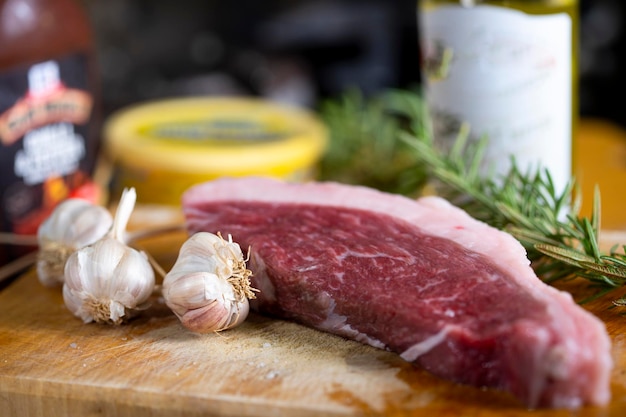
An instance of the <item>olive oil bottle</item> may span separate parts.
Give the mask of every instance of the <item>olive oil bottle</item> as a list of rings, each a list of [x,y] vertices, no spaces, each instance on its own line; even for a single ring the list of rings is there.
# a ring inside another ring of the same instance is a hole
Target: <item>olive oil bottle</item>
[[[469,124],[471,141],[487,135],[488,143],[484,158],[483,174],[494,177],[508,172],[513,156],[518,167],[525,172],[539,167],[548,169],[558,190],[565,186],[572,176],[573,140],[578,112],[577,61],[578,0],[459,0],[418,0],[418,11],[424,90],[432,120],[436,143],[445,151],[456,138],[463,123]]]

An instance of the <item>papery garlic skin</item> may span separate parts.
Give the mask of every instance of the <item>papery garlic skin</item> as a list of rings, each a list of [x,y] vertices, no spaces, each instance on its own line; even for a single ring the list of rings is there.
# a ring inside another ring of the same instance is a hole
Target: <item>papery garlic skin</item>
[[[63,287],[63,298],[68,309],[76,316],[82,319],[86,323],[93,322],[119,324],[131,316],[132,311],[142,308],[144,303],[148,300],[154,290],[155,280],[154,272],[145,254],[130,248],[112,237],[106,237],[92,245],[79,250],[71,255],[65,264],[65,283]]]
[[[201,333],[216,332],[237,326],[245,320],[249,312],[248,298],[254,298],[253,290],[249,285],[250,271],[245,268],[245,261],[240,246],[230,240],[226,241],[220,236],[205,232],[201,232],[193,235],[183,244],[176,262],[164,279],[162,293],[166,303],[185,327],[194,332]]]
[[[113,223],[113,218],[107,209],[82,199],[67,199],[59,204],[48,218],[39,226],[37,236],[39,249],[37,257],[37,272],[39,280],[44,286],[51,287],[63,284],[64,280],[64,266],[69,256],[77,250],[95,242],[105,236],[111,228]]]

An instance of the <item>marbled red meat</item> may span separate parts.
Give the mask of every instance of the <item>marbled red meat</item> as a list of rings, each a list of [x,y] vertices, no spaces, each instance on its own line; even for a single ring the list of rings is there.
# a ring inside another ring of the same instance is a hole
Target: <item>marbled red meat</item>
[[[330,183],[291,184],[269,179],[245,178],[216,180],[191,188],[182,199],[189,232],[206,231],[230,234],[243,248],[252,247],[253,285],[261,290],[253,307],[261,312],[297,321],[312,327],[393,351],[437,375],[457,382],[509,391],[529,407],[545,406],[574,408],[586,404],[604,404],[610,399],[609,382],[611,366],[610,343],[603,323],[574,303],[570,295],[556,290],[540,281],[531,269],[523,247],[509,235],[477,221],[440,198],[428,197],[416,201],[366,188]]]

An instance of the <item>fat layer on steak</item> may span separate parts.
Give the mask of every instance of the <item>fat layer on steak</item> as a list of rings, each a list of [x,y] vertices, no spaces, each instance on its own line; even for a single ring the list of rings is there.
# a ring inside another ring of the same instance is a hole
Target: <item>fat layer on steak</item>
[[[570,295],[545,284],[533,273],[523,247],[511,236],[476,220],[437,196],[413,200],[367,188],[331,183],[292,184],[268,178],[219,179],[190,188],[182,199],[188,230],[228,233],[244,248],[251,247],[250,268],[253,272],[253,285],[260,290],[253,305],[260,312],[294,320],[309,326],[393,351],[436,375],[460,383],[509,391],[528,407],[578,407],[585,404],[602,405],[610,400],[611,344],[603,323],[575,303]]]

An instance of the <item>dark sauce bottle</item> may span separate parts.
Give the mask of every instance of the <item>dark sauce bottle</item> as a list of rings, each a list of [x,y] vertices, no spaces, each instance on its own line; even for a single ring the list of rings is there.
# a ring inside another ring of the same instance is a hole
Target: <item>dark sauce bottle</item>
[[[91,179],[98,151],[100,125],[99,104],[99,83],[95,59],[94,38],[88,16],[79,3],[72,0],[0,0],[0,231],[20,234],[36,234],[38,227],[58,203],[69,197],[96,198],[97,190]],[[0,266],[24,253],[26,249],[13,246],[0,246]]]

